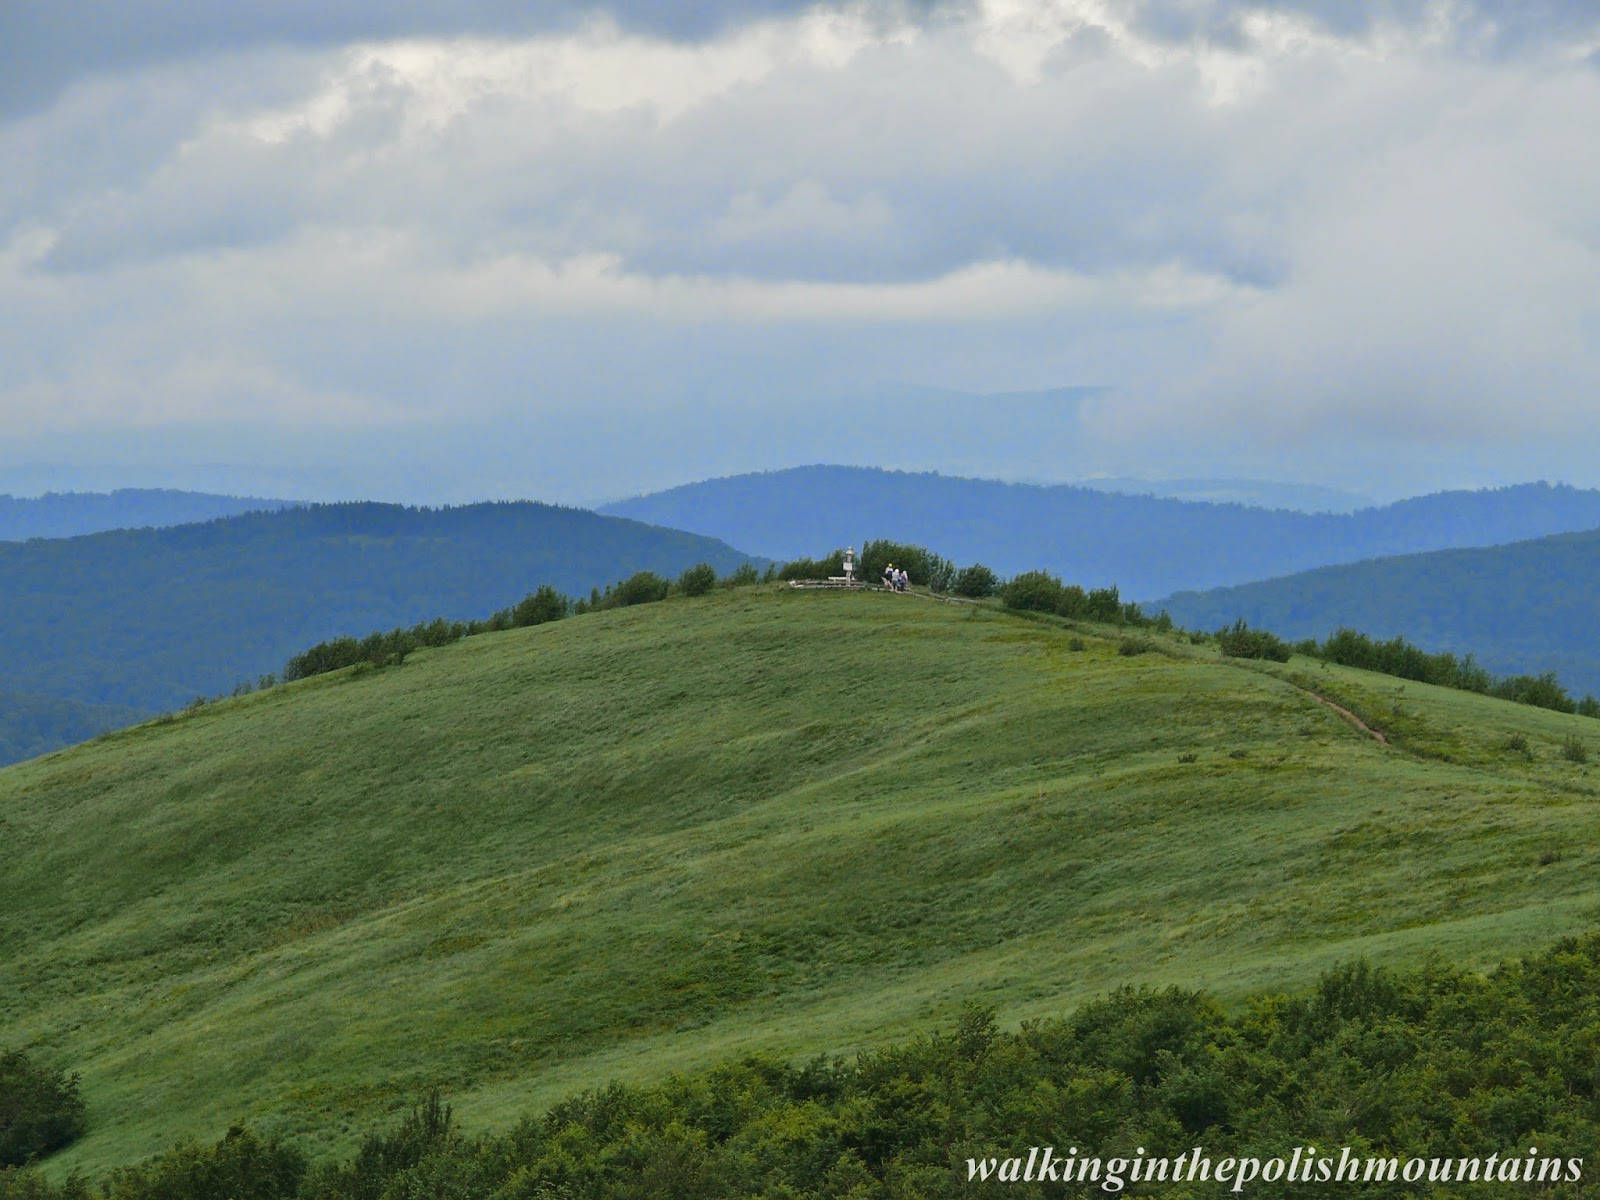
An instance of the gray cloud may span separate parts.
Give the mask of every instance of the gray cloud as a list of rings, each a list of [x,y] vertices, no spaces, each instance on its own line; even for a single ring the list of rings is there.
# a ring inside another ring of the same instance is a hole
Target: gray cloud
[[[470,36],[513,37],[568,31],[601,14],[642,33],[686,40],[707,38],[741,22],[802,11],[817,0],[684,0],[668,4],[652,0],[466,0],[441,5],[433,0],[348,0],[334,5],[321,0],[233,0],[220,4],[196,4],[183,0],[82,0],[68,5],[55,0],[8,0],[0,9],[0,112],[36,109],[52,101],[66,84],[85,75],[126,72],[145,66],[268,47],[331,48],[355,42],[418,36]],[[933,11],[936,0],[895,0],[895,6]]]
[[[1306,477],[1374,489],[1408,462],[1452,485],[1470,460],[1480,474],[1520,445],[1518,462],[1594,462],[1589,399],[1600,389],[1600,76],[1578,60],[1589,30],[1579,6],[1457,6],[1458,25],[1443,35],[1420,6],[1273,5],[1306,18],[1281,45],[1258,37],[1235,4],[1114,4],[1103,27],[1058,7],[1020,30],[947,11],[758,6],[681,11],[669,30],[643,16],[618,34],[542,8],[532,18],[469,6],[465,17],[431,27],[419,9],[341,10],[342,26],[317,27],[310,8],[264,9],[179,34],[177,8],[155,14],[141,42],[72,60],[74,85],[0,123],[0,410],[11,447],[92,436],[154,455],[168,432],[225,460],[231,447],[410,448],[451,478],[454,499],[480,477],[571,500],[635,491],[697,473],[815,460],[876,461],[849,417],[897,381],[984,392],[1106,382],[1117,387],[1090,407],[1088,432],[1017,431],[1016,453],[929,443],[886,465],[1002,470],[1039,479],[1097,472],[1223,475],[1293,469]],[[387,32],[496,32],[495,39],[351,49]],[[443,430],[494,428],[505,452],[492,466]],[[67,61],[68,29],[40,7],[33,39]],[[798,11],[765,33],[747,18]]]

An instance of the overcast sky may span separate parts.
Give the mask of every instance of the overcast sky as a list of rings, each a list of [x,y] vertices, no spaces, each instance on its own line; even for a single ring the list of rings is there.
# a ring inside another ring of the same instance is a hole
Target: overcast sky
[[[1379,496],[1541,477],[1600,485],[1600,185],[1600,12],[1591,0],[1245,4],[1221,0],[987,0],[981,3],[459,3],[248,0],[206,7],[170,0],[4,0],[0,34],[0,486],[162,484],[441,501],[503,495],[586,502],[731,472],[831,460],[1044,480],[1096,475],[1251,476],[1322,483]]]

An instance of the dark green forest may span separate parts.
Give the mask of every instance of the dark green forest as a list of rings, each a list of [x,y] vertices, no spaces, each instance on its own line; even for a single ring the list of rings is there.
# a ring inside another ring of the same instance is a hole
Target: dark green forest
[[[447,616],[454,620],[480,617],[542,582],[576,596],[647,570],[671,578],[700,561],[725,574],[749,560],[741,552],[709,539],[582,511],[530,503],[504,503],[433,509],[362,503],[305,507],[161,529],[120,530],[75,538],[0,544],[0,678],[14,692],[146,712],[173,709],[281,669],[288,657],[315,642]],[[37,714],[12,729],[0,722],[0,746],[36,747],[27,730],[40,727]],[[63,717],[48,727],[70,734],[74,729]]]
[[[1329,638],[1341,627],[1352,627],[1380,640],[1401,636],[1427,652],[1474,656],[1480,666],[1497,675],[1538,675],[1553,671],[1572,691],[1600,693],[1600,531],[1561,535],[1504,546],[1435,552],[1335,566],[1232,588],[1175,594],[1160,602],[1182,626],[1213,629],[1241,619],[1290,640]]]
[[[573,1097],[500,1133],[466,1135],[435,1093],[388,1130],[371,1132],[347,1160],[312,1163],[296,1146],[235,1127],[214,1144],[185,1143],[146,1163],[117,1170],[100,1188],[77,1178],[55,1186],[28,1170],[0,1171],[0,1200],[327,1200],[715,1200],[726,1197],[916,1200],[977,1196],[1154,1195],[1178,1198],[1235,1195],[1229,1182],[1132,1182],[1131,1162],[1203,1151],[1213,1165],[1226,1158],[1291,1159],[1297,1147],[1337,1166],[1345,1149],[1362,1161],[1362,1196],[1522,1194],[1569,1198],[1590,1194],[1600,1158],[1600,937],[1591,933],[1481,975],[1443,961],[1395,972],[1358,961],[1330,971],[1304,993],[1263,995],[1230,1012],[1202,991],[1123,989],[1061,1018],[1000,1030],[987,1010],[970,1005],[957,1026],[850,1057],[794,1062],[754,1056],[645,1087],[617,1084]],[[1032,1146],[1075,1158],[1073,1182],[971,1181],[981,1162],[997,1177],[1009,1158],[1021,1166]],[[1243,1192],[1265,1198],[1325,1196],[1328,1182],[1253,1181]],[[1434,1160],[1432,1185],[1396,1179],[1411,1159]]]
[[[1004,576],[1042,568],[1091,588],[1117,585],[1130,598],[1148,600],[1182,589],[1199,589],[1264,579],[1335,563],[1454,547],[1493,545],[1600,526],[1600,492],[1538,483],[1491,490],[1441,493],[1347,514],[1317,514],[1116,494],[1075,486],[1044,486],[837,466],[817,466],[706,481],[606,506],[600,511],[707,534],[768,558],[789,559],[881,531],[908,542],[935,546],[959,562],[983,562]]]

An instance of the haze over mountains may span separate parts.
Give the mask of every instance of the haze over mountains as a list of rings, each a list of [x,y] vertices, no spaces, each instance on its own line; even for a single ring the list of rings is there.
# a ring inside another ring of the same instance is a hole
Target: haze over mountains
[[[1490,545],[1600,526],[1600,491],[1536,483],[1484,491],[1437,493],[1349,514],[1307,513],[1107,493],[1082,487],[1033,485],[835,466],[816,466],[705,481],[605,506],[603,512],[717,537],[746,551],[779,559],[815,555],[875,536],[926,545],[962,564],[981,562],[1005,575],[1043,567],[1083,586],[1118,585],[1124,597],[1142,599],[1288,574],[1299,570],[1378,556],[1454,547]]]
[[[152,714],[281,669],[287,657],[320,640],[343,634],[359,635],[442,616],[455,620],[486,616],[545,583],[578,596],[644,569],[671,576],[702,560],[727,573],[748,557],[714,540],[577,510],[530,503],[502,503],[430,511],[375,504],[318,506],[254,513],[162,529],[119,530],[72,538],[0,544],[0,676],[10,694],[0,699],[0,744],[48,750],[35,733],[54,724],[64,745],[107,714],[62,710],[59,701]]]
[[[0,496],[0,541],[69,537],[115,529],[169,526],[210,520],[252,511],[276,510],[295,504],[291,501],[162,489],[126,488],[105,493],[87,492],[52,492],[36,497]]]

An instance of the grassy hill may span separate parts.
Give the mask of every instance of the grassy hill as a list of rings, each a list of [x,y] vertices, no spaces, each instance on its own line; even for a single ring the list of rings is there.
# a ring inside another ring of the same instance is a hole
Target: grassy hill
[[[1084,586],[1118,585],[1126,598],[1145,599],[1176,591],[1228,585],[1377,556],[1502,543],[1600,526],[1600,492],[1537,483],[1484,491],[1439,493],[1353,513],[1307,513],[1111,493],[1078,486],[1043,486],[834,466],[816,466],[705,481],[602,507],[603,512],[718,537],[753,553],[789,559],[872,537],[935,546],[962,565],[979,561],[1007,576],[1042,567]]]
[[[702,560],[725,573],[748,559],[738,551],[712,539],[576,510],[529,503],[500,503],[431,510],[380,504],[340,504],[246,514],[204,523],[0,545],[0,678],[11,691],[160,712],[281,669],[289,656],[321,640],[431,620],[484,617],[545,583],[577,595],[648,569],[671,577]],[[7,727],[0,709],[0,745],[23,737]]]
[[[1381,638],[1402,636],[1432,652],[1471,653],[1494,674],[1555,672],[1574,694],[1600,694],[1600,531],[1555,536],[1507,545],[1386,558],[1326,568],[1230,588],[1176,594],[1160,602],[1181,625],[1212,630],[1240,618],[1290,639],[1323,638],[1343,624]]]
[[[1594,738],[1592,721],[1351,671],[1219,661],[1211,649],[1156,639],[1163,652],[1122,655],[1117,633],[883,594],[832,595],[761,588],[596,614],[416,653],[399,668],[344,672],[242,697],[0,771],[0,834],[8,853],[0,897],[0,1039],[82,1072],[92,1131],[51,1163],[52,1172],[124,1162],[241,1119],[336,1149],[437,1081],[470,1125],[504,1124],[562,1094],[616,1077],[644,1079],[758,1048],[796,1056],[868,1046],[952,1017],[966,999],[995,1005],[1003,1021],[1058,1012],[1124,983],[1183,982],[1227,997],[1298,982],[1351,955],[1404,963],[1435,952],[1478,965],[1591,925],[1600,909],[1600,777],[1558,752],[1565,737]],[[1381,745],[1304,688],[1352,709],[1395,742]]]

